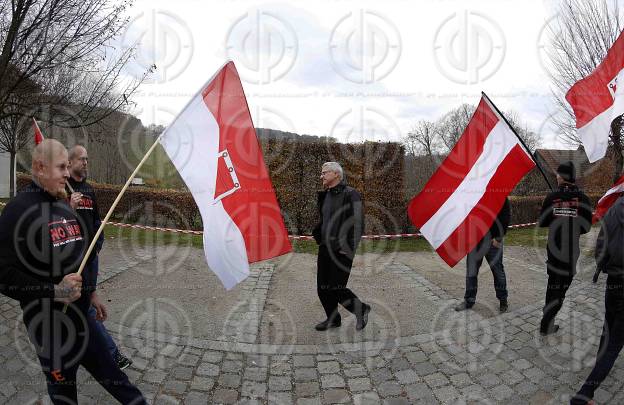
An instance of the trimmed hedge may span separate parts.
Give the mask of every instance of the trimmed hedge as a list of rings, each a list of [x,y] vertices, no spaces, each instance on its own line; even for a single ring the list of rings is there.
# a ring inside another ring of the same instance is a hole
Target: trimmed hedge
[[[402,153],[402,148],[395,144],[348,145],[346,149],[344,144],[316,144],[311,148],[305,147],[305,153],[299,150],[300,145],[279,145],[280,151],[271,148],[278,147],[269,143],[265,148],[265,156],[288,232],[297,235],[309,234],[318,219],[316,208],[316,192],[320,190],[320,166],[324,161],[336,159],[338,153],[351,158],[342,160],[348,182],[361,192],[364,202],[367,234],[393,234],[417,231],[409,221],[406,209],[411,196],[404,196],[402,159],[394,159],[395,147]],[[201,229],[201,217],[190,192],[171,190],[163,190],[146,187],[131,187],[122,198],[113,215],[114,220],[125,222],[182,229]],[[536,222],[545,195],[537,196],[510,196],[512,215],[511,224]],[[120,191],[121,186],[92,183],[96,193],[100,213],[103,217]],[[30,176],[21,173],[18,177],[18,189],[30,182]],[[589,196],[593,205],[603,195],[592,192]],[[373,155],[378,155],[377,164],[363,164]]]
[[[288,231],[292,234],[309,234],[318,220],[316,205],[317,192],[321,190],[320,172],[322,163],[329,161],[339,161],[343,167],[348,184],[357,189],[363,196],[367,233],[400,232],[403,227],[404,208],[403,147],[397,143],[386,143],[366,142],[362,144],[344,144],[332,142],[297,142],[286,140],[268,140],[261,143],[265,160]],[[190,193],[185,191],[163,190],[146,187],[130,187],[116,208],[113,218],[125,222],[184,229],[201,229],[201,220],[198,210]],[[122,186],[92,183],[96,193],[100,214],[104,216],[120,190]],[[22,186],[30,181],[30,176],[21,175],[18,182]],[[244,168],[237,170],[238,177],[245,176]]]

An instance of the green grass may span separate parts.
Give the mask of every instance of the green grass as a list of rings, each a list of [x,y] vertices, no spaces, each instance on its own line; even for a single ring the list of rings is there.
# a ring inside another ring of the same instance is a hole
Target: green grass
[[[184,246],[190,245],[194,247],[203,248],[203,241],[201,235],[182,234],[178,233],[147,230],[106,225],[104,231],[106,239],[124,239],[140,245],[147,245],[172,244]]]
[[[505,245],[512,246],[538,247],[546,249],[548,232],[548,228],[540,228],[536,226],[524,228],[514,229],[508,230],[504,241]]]
[[[141,245],[166,244],[174,244],[184,246],[190,245],[199,248],[203,248],[203,241],[201,235],[192,235],[127,228],[108,225],[105,228],[106,239],[122,239],[135,242]],[[369,253],[410,252],[432,251],[431,247],[425,239],[421,238],[402,238],[390,240],[363,240],[358,249],[358,254]],[[529,228],[511,229],[507,232],[505,239],[505,246],[518,246],[546,248],[548,228],[528,227]],[[294,253],[304,253],[317,254],[317,244],[313,241],[303,240],[291,241]],[[1,202],[8,199],[0,199]]]
[[[199,248],[203,247],[202,235],[189,235],[119,227],[107,225],[105,229],[106,239],[117,239],[121,238],[142,245],[165,244],[174,244],[184,246],[190,245]],[[403,238],[391,240],[363,240],[358,249],[358,254],[369,253],[410,252],[432,251],[431,247],[425,239],[421,238]],[[505,245],[534,247],[535,246],[545,248],[547,240],[547,229],[531,227],[520,229],[510,229],[505,239]],[[316,254],[318,250],[315,241],[302,240],[292,241],[293,252],[298,253],[305,253]]]

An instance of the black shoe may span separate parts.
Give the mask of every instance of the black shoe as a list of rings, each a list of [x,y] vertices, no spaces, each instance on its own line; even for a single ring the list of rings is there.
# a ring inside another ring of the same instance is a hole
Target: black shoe
[[[553,325],[551,328],[547,329],[540,329],[540,333],[543,337],[544,336],[550,335],[556,333],[559,329],[559,325]]]
[[[463,311],[469,309],[471,309],[474,305],[474,303],[470,303],[466,301],[464,301],[455,307],[455,311]]]
[[[115,355],[115,361],[117,365],[120,370],[123,370],[130,366],[133,362],[132,360],[123,355],[119,352],[118,351]]]
[[[328,319],[316,325],[315,328],[318,331],[323,331],[327,330],[331,328],[336,328],[341,326],[341,321],[339,320],[335,321],[331,321]]]
[[[361,330],[365,328],[368,322],[368,315],[371,309],[370,305],[366,304],[363,304],[363,308],[361,316],[356,316],[357,319],[356,324],[356,330],[360,331]]]
[[[500,300],[499,312],[502,313],[504,313],[508,311],[508,304],[507,300]]]

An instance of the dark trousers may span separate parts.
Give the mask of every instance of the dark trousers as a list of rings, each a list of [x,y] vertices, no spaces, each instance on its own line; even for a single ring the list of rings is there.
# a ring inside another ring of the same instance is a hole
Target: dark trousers
[[[590,399],[592,399],[595,391],[608,375],[624,345],[624,278],[620,277],[608,276],[605,297],[605,319],[604,323],[595,365],[593,369],[580,390],[575,397],[572,398],[571,404],[584,404]]]
[[[362,312],[362,303],[359,299],[347,286],[352,264],[352,259],[336,252],[330,252],[325,245],[320,245],[317,261],[317,291],[322,305],[328,318],[335,322],[340,321],[340,315],[337,309],[339,303],[350,312],[355,314]]]
[[[566,293],[573,279],[573,276],[564,274],[565,272],[561,274],[549,273],[545,301],[545,305],[543,309],[543,316],[540,327],[541,331],[547,331],[554,326],[554,318],[562,307]]]
[[[484,238],[467,256],[466,288],[464,298],[467,303],[474,303],[476,299],[478,287],[478,276],[480,267],[485,257],[493,274],[496,297],[500,300],[506,300],[508,296],[505,273],[502,260],[503,256],[503,248],[502,241],[498,248],[493,246],[490,238]]]
[[[54,404],[77,404],[76,373],[81,364],[119,403],[136,405],[147,404],[141,393],[128,379],[127,375],[119,369],[107,348],[107,342],[100,333],[95,332],[95,320],[86,314],[86,310],[76,311],[77,315],[64,317],[55,310],[50,328],[40,326],[36,324],[36,318],[31,320],[27,326],[31,342],[35,345],[41,366],[47,382],[48,394]],[[71,332],[58,326],[63,324],[70,326]],[[70,325],[80,325],[75,328]],[[73,311],[70,307],[67,312]],[[71,324],[67,321],[72,318]]]

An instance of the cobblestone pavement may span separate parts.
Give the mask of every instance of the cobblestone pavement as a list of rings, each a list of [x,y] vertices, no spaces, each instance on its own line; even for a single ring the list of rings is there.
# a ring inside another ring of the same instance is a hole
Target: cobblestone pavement
[[[136,328],[120,323],[109,322],[107,326],[124,350],[135,362],[126,372],[153,404],[259,403],[280,404],[327,404],[331,403],[386,404],[563,404],[577,390],[593,363],[602,323],[604,282],[594,285],[580,277],[576,279],[558,319],[562,328],[557,335],[543,339],[537,332],[542,309],[539,303],[517,308],[509,313],[484,315],[475,311],[456,313],[452,308],[459,301],[405,264],[391,261],[384,270],[397,276],[416,294],[425,295],[441,309],[431,321],[430,333],[396,337],[386,334],[390,338],[350,343],[294,344],[287,338],[288,328],[267,328],[281,335],[279,345],[262,344],[258,332],[272,320],[267,316],[268,296],[276,264],[253,265],[251,276],[240,287],[248,299],[229,314],[217,339],[204,339],[183,334],[161,333],[165,328]],[[19,318],[21,310],[15,301],[0,296],[0,360],[4,366],[0,370],[0,403],[25,404],[46,401],[44,380]],[[624,363],[621,358],[595,397],[598,403],[624,404]],[[80,403],[88,404],[116,402],[81,370],[79,381]],[[116,266],[114,272],[101,274],[100,283],[150,259],[146,254],[134,263]],[[392,327],[373,309],[370,322],[383,332],[384,327]],[[345,323],[342,328],[346,334],[353,325]],[[169,321],[166,317],[158,317],[165,327]],[[509,260],[515,266],[522,266],[522,261]]]

